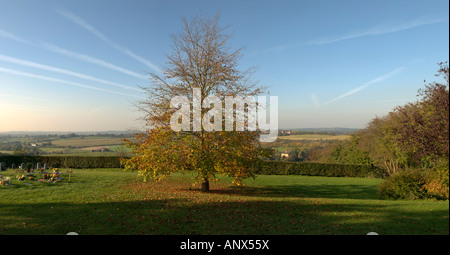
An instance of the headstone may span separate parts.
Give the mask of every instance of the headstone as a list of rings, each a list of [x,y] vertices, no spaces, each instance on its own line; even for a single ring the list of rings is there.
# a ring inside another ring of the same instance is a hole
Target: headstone
[[[4,162],[0,162],[0,170],[2,171],[6,170],[6,164]]]
[[[21,165],[19,167],[20,169],[25,170],[26,168],[26,164],[25,163],[21,163]]]
[[[44,163],[44,170],[47,170],[48,168],[48,164],[46,163]]]
[[[41,163],[38,162],[36,165],[36,170],[37,170],[41,169],[42,165],[41,167]]]
[[[11,168],[13,169],[17,168],[16,167],[15,163],[12,163]]]

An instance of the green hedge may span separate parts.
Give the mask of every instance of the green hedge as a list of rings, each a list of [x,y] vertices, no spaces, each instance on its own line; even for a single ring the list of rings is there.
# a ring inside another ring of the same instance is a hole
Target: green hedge
[[[17,169],[21,163],[32,163],[34,164],[41,163],[42,165],[47,164],[50,166],[57,168],[67,167],[70,168],[77,168],[81,169],[86,168],[120,168],[120,158],[117,156],[0,156],[0,162],[4,162],[7,168],[11,167],[14,162]]]
[[[253,169],[255,174],[276,175],[302,175],[315,176],[338,177],[362,177],[383,178],[385,174],[384,170],[375,167],[370,165],[332,164],[305,162],[272,161],[264,161]]]
[[[366,177],[383,178],[385,175],[384,171],[373,166],[367,165],[333,164],[329,164],[305,162],[271,161],[262,161],[259,165],[255,166],[253,170],[255,174],[275,175],[304,175],[315,176],[338,177]],[[14,163],[18,169],[20,163],[41,163],[42,165],[46,163],[50,166],[58,168],[66,167],[83,169],[86,168],[117,168],[121,167],[120,162],[120,157],[116,156],[0,156],[0,162],[5,162],[7,169]]]

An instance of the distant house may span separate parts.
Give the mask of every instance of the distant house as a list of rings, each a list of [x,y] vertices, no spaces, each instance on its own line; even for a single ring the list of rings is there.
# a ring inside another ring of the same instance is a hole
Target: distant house
[[[289,154],[286,150],[285,152],[281,153],[281,158],[289,158]]]
[[[286,131],[281,130],[280,133],[282,135],[291,135],[292,133],[290,130]]]
[[[29,144],[33,147],[37,147],[37,145],[38,144],[34,143]]]
[[[110,152],[110,149],[106,147],[101,148],[101,147],[99,148],[91,149],[91,152]]]

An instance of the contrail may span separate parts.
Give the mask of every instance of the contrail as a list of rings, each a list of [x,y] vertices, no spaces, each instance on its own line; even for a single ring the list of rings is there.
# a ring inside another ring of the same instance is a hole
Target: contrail
[[[128,75],[142,79],[148,79],[148,77],[144,75],[135,72],[115,65],[107,62],[103,60],[99,59],[89,56],[74,52],[49,44],[45,43],[42,43],[43,47],[49,50],[57,53],[63,55],[77,59],[82,61],[91,63],[104,67],[117,71],[121,72]]]
[[[0,67],[0,72],[22,76],[34,78],[50,81],[58,83],[62,83],[70,85],[88,89],[106,92],[115,94],[124,95],[132,97],[136,97],[136,95],[133,95],[110,90],[91,86],[79,83],[69,81],[50,77],[46,76],[38,75],[20,71],[12,69],[4,68]]]
[[[140,74],[135,72],[115,65],[107,62],[106,61],[89,56],[74,52],[58,47],[54,45],[43,42],[39,45],[50,51],[63,55],[77,59],[83,61],[91,63],[107,68],[135,77],[142,79],[148,79],[147,75]],[[13,34],[0,29],[0,36],[8,39],[13,40],[30,45],[35,46],[40,46],[32,42],[28,41]]]
[[[30,45],[34,45],[34,44],[15,35],[0,29],[0,37],[2,37],[13,40]]]
[[[380,35],[390,33],[397,32],[421,26],[433,24],[448,21],[448,19],[435,19],[431,20],[417,19],[407,23],[396,26],[386,27],[377,27],[364,31],[360,32],[356,32],[343,35],[336,37],[318,39],[307,42],[307,44],[320,45],[332,43],[341,41],[360,37],[369,36]]]
[[[127,48],[124,47],[120,45],[113,41],[112,41],[88,23],[79,17],[67,11],[59,10],[55,10],[65,17],[70,20],[74,22],[97,37],[105,42],[112,47],[118,50],[140,62],[146,65],[155,71],[159,73],[162,73],[161,69],[156,65],[149,61],[137,55]]]
[[[380,82],[387,79],[405,69],[405,67],[400,67],[390,72],[380,76],[364,84],[345,93],[321,105],[319,105],[317,98],[314,94],[311,95],[311,99],[312,99],[316,106],[325,106],[330,104],[336,101],[356,93],[362,90],[375,83]]]
[[[49,100],[38,97],[21,96],[15,95],[6,94],[0,93],[0,97],[5,97],[16,98],[21,99],[25,101],[31,100],[35,100],[49,102],[47,101]]]
[[[60,73],[76,77],[101,83],[114,86],[119,87],[123,89],[131,89],[133,90],[140,91],[139,89],[127,86],[117,83],[97,78],[87,75],[60,68],[54,67],[49,66],[29,61],[19,59],[7,56],[0,54],[0,61],[4,61],[7,62],[21,65],[40,69],[43,70]]]

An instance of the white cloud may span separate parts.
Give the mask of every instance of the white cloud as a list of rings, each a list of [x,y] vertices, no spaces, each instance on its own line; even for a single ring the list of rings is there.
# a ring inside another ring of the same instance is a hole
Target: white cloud
[[[311,94],[310,97],[312,101],[313,101],[315,106],[318,107],[320,105],[317,97],[315,94]]]

